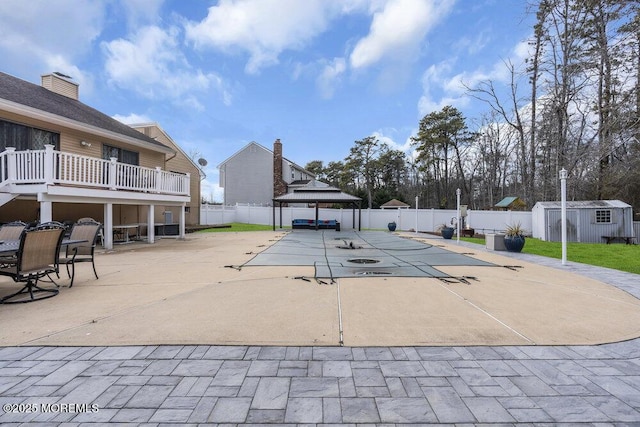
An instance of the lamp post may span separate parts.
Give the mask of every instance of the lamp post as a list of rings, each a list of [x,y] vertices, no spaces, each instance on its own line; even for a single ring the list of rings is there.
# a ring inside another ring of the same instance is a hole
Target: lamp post
[[[416,195],[415,200],[416,213],[415,218],[415,232],[417,235],[418,231],[418,205],[419,197],[417,196]]]
[[[561,214],[562,254],[562,265],[566,265],[567,253],[567,226],[566,222],[567,218],[566,213],[566,181],[568,173],[563,167],[559,174],[561,185]]]
[[[456,224],[457,242],[459,245],[460,237],[460,202],[461,190],[459,187],[456,191],[457,199],[457,203]]]

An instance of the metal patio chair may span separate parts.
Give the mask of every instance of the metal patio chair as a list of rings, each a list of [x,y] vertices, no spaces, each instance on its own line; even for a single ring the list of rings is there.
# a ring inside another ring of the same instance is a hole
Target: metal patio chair
[[[75,275],[75,264],[82,262],[91,262],[96,279],[98,279],[94,258],[95,248],[102,229],[102,224],[90,218],[83,218],[72,227],[69,240],[82,240],[85,242],[66,245],[65,256],[60,258],[60,263],[65,264],[68,275],[71,279],[69,287],[73,286]]]
[[[27,227],[27,224],[21,221],[15,221],[4,224],[0,228],[0,241],[20,240],[20,237]],[[9,255],[7,256],[0,256],[0,265],[13,264],[16,262],[16,255]]]
[[[14,221],[5,224],[0,227],[0,241],[13,240],[19,240],[22,233],[26,228],[27,224],[21,221]]]
[[[19,248],[16,257],[16,263],[0,266],[0,275],[10,276],[16,283],[26,283],[21,290],[0,299],[0,303],[25,303],[52,297],[58,294],[57,284],[51,279],[50,273],[57,274],[59,269],[58,262],[61,244],[64,232],[64,226],[58,223],[46,223],[32,229],[28,229],[21,235]],[[42,288],[38,286],[38,280],[46,276],[57,288]]]

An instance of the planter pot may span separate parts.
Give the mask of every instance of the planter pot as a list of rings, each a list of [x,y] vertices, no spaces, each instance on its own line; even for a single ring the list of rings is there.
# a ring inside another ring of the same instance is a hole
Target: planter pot
[[[390,222],[389,224],[388,222],[388,227],[389,231],[393,232],[394,231],[396,230],[396,223],[394,222]]]
[[[452,239],[455,229],[451,227],[446,227],[441,229],[441,234],[444,239]]]
[[[521,252],[524,246],[525,242],[525,236],[504,236],[504,244],[507,251],[514,252]]]

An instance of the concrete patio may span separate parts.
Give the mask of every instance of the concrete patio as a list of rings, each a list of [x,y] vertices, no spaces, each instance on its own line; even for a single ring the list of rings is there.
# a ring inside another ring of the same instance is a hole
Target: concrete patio
[[[581,345],[622,341],[640,336],[640,300],[620,289],[582,275],[485,251],[482,247],[470,248],[440,239],[410,236],[455,253],[465,253],[471,258],[491,263],[495,266],[454,265],[437,267],[454,278],[463,276],[475,278],[464,282],[423,277],[366,277],[337,279],[335,284],[319,284],[314,279],[314,267],[301,265],[228,267],[242,265],[275,243],[287,233],[260,232],[256,233],[192,233],[187,240],[164,239],[153,245],[141,243],[118,246],[116,251],[98,254],[96,264],[100,279],[95,280],[88,264],[79,265],[74,288],[62,288],[59,295],[46,301],[24,304],[0,306],[0,345],[236,345],[340,345],[340,338],[348,346],[485,345]],[[0,295],[7,294],[17,287],[6,277],[0,283]],[[61,284],[69,283],[63,272]],[[326,230],[327,236],[337,236],[335,232]]]
[[[413,237],[496,264],[500,267],[440,267],[453,277],[474,276],[468,283],[446,283],[434,278],[349,278],[332,285],[294,278],[314,276],[312,267],[224,267],[241,265],[283,236],[281,232],[190,234],[185,242],[165,239],[153,245],[134,244],[97,256],[98,280],[81,264],[73,289],[63,288],[56,298],[25,305],[0,306],[0,402],[8,405],[0,416],[0,423],[44,423],[74,425],[85,423],[183,424],[218,423],[539,423],[640,423],[640,313],[638,276],[572,263],[561,268],[558,261],[524,254],[489,253],[479,246],[450,243],[420,235]],[[95,404],[99,410],[63,411],[46,403]],[[4,280],[0,285],[0,295],[8,293],[17,285]],[[28,413],[17,404],[31,405],[40,411]],[[339,347],[341,323],[345,347]]]

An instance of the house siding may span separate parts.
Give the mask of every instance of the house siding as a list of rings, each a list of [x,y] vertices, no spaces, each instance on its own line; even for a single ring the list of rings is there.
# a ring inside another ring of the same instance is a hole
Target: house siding
[[[59,77],[50,74],[41,76],[41,83],[42,87],[64,96],[77,100],[79,99],[79,86],[76,84],[65,80]]]
[[[234,205],[240,203],[271,205],[273,196],[273,154],[257,144],[250,144],[231,158],[221,166],[220,184],[224,189],[224,201],[226,205]]]

